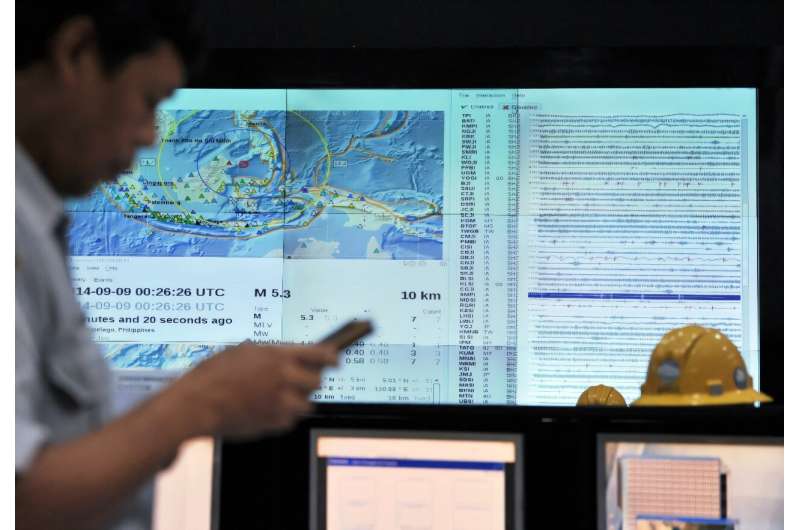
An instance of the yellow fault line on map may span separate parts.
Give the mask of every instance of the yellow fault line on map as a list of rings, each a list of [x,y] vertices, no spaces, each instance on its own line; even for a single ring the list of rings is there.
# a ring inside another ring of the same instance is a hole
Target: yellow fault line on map
[[[374,152],[365,148],[356,147],[357,140],[392,134],[399,129],[380,135],[380,128],[388,125],[390,114],[385,117],[377,130],[372,133],[378,135],[364,137],[352,136],[346,147],[336,153],[331,152],[327,141],[319,129],[308,119],[298,112],[289,111],[300,119],[314,131],[320,139],[325,153],[316,163],[313,173],[314,185],[303,190],[311,195],[311,199],[298,196],[285,198],[290,201],[303,203],[305,207],[295,211],[290,219],[284,203],[283,218],[272,219],[262,224],[240,226],[234,222],[229,228],[238,232],[244,229],[254,229],[267,228],[266,232],[252,233],[245,235],[235,234],[231,236],[203,234],[203,237],[226,239],[249,239],[262,236],[279,229],[291,230],[305,228],[319,218],[327,206],[358,209],[358,205],[363,205],[365,212],[369,212],[369,207],[384,211],[390,216],[407,223],[414,223],[441,213],[438,205],[430,201],[419,199],[414,199],[429,208],[429,212],[419,215],[400,214],[386,204],[356,192],[342,188],[328,186],[333,156],[342,156],[353,150],[387,163],[396,162],[394,158]],[[183,207],[179,198],[166,183],[161,172],[161,159],[166,145],[179,128],[181,124],[198,114],[201,110],[194,110],[172,125],[161,141],[155,163],[157,177],[163,192],[174,199],[174,205],[190,219],[206,221],[204,217]],[[322,202],[323,198],[328,200],[327,192],[333,192],[335,198],[341,195],[359,195],[359,200],[351,200],[346,204],[335,204],[333,198],[327,203]],[[272,152],[273,160],[276,152],[276,146],[269,133],[245,116],[247,124],[268,138]],[[304,216],[306,208],[316,208],[309,219],[297,226],[287,226],[288,223],[297,221]],[[283,146],[278,142],[282,157],[281,180],[287,171],[287,157]],[[319,163],[327,161],[326,172],[322,184],[318,184]],[[171,230],[150,225],[144,221],[133,218],[132,220],[148,225],[153,229],[172,233]],[[104,188],[103,192],[121,213],[126,214]],[[274,127],[264,118],[271,130],[277,135]],[[206,225],[210,226],[224,227],[224,224]],[[274,170],[269,182],[274,182]],[[135,198],[129,198],[135,205]],[[404,116],[403,125],[408,121]],[[176,229],[175,233],[184,233]]]
[[[309,120],[296,111],[288,111],[298,117],[315,131],[322,143],[325,153],[324,157],[327,159],[327,169],[323,184],[327,184],[330,174],[332,162],[331,164],[332,156],[327,141],[317,127]],[[315,179],[314,186],[320,185],[316,181],[316,173],[314,176]]]
[[[157,176],[163,190],[168,193],[173,197],[176,207],[188,216],[198,214],[193,214],[181,205],[181,201],[177,195],[173,195],[167,186],[161,173],[161,159],[165,145],[169,139],[178,129],[180,125],[200,112],[200,110],[194,110],[177,122],[170,130],[167,135],[162,139],[156,160],[156,168]],[[281,222],[271,221],[260,225],[256,225],[247,228],[255,228],[277,226]],[[266,132],[260,131],[266,136],[271,143],[272,141]],[[232,226],[236,230],[240,230],[243,228],[238,226]],[[247,236],[233,236],[236,238],[242,238],[247,239]]]

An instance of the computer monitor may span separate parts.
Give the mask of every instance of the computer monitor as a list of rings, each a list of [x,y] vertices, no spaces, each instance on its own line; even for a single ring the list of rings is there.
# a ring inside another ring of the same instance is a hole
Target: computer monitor
[[[95,337],[116,372],[120,393],[150,390],[223,347],[248,339],[267,343],[316,341],[349,319],[372,318],[377,333],[344,352],[341,368],[327,372],[314,401],[383,403],[573,405],[586,387],[600,383],[616,387],[629,402],[638,397],[651,350],[667,330],[693,323],[720,329],[739,347],[758,388],[759,365],[756,89],[751,88],[611,89],[394,89],[180,90],[157,109],[157,144],[140,152],[131,168],[84,200],[71,203],[70,249],[75,288]]]
[[[681,435],[599,434],[598,439],[598,463],[597,480],[598,502],[598,530],[670,530],[674,529],[741,530],[779,530],[783,528],[783,438],[709,437]]]
[[[521,530],[523,522],[522,489],[522,440],[521,435],[429,432],[313,429],[311,433],[310,499],[311,530],[346,530],[365,529],[376,530],[402,528],[449,530]]]
[[[152,523],[152,530],[217,530],[219,522],[218,502],[219,498],[220,464],[220,456],[221,444],[212,438],[206,437],[190,440],[183,443],[174,462],[166,469],[157,475],[155,484]]]

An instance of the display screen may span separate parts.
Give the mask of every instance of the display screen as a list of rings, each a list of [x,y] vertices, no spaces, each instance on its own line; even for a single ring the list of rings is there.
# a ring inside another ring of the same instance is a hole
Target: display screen
[[[610,435],[600,440],[598,486],[600,519],[597,526],[601,530],[633,530],[702,529],[775,530],[783,528],[783,485],[784,454],[782,440],[750,440],[731,438],[712,441],[688,437],[662,437],[642,435],[617,436]]]
[[[328,402],[571,405],[590,384],[614,385],[629,402],[638,396],[651,350],[666,331],[691,323],[722,329],[740,349],[758,386],[756,90],[752,89],[686,89],[308,90],[181,90],[157,109],[157,144],[139,152],[130,169],[86,198],[71,203],[70,251],[75,288],[94,335],[115,371],[118,395],[131,397],[153,389],[219,349],[246,339],[267,343],[316,341],[349,319],[370,318],[377,332],[344,352],[340,367],[327,372],[314,400]]]
[[[310,515],[312,530],[423,528],[449,529],[514,530],[522,528],[522,487],[519,474],[521,437],[513,435],[411,432],[337,431],[312,430],[311,448]]]
[[[203,437],[186,441],[179,447],[176,457],[169,467],[159,472],[155,480],[151,526],[152,530],[218,530],[218,491],[221,478],[220,459],[220,443],[211,438]]]

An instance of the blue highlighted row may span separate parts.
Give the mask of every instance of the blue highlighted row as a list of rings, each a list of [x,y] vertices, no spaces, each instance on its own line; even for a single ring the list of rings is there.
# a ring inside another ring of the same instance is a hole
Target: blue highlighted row
[[[406,468],[458,469],[473,470],[488,470],[501,471],[505,468],[503,463],[489,462],[453,461],[431,460],[412,460],[390,459],[367,459],[351,458],[333,457],[327,459],[327,464],[333,466],[387,467]]]
[[[663,515],[636,515],[636,521],[654,521],[676,523],[683,523],[713,525],[727,525],[731,527],[739,522],[738,520],[721,518],[721,519],[694,517],[671,516]]]
[[[681,300],[704,301],[741,301],[741,295],[692,294],[669,294],[647,293],[580,293],[558,292],[528,292],[528,298],[576,299],[603,299],[626,300]]]

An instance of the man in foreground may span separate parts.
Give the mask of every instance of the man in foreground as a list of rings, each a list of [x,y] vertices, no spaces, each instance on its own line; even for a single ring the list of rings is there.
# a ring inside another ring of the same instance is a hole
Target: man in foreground
[[[15,499],[17,528],[91,528],[95,527],[142,528],[149,526],[149,507],[137,501],[137,492],[171,461],[182,441],[198,436],[248,437],[288,428],[309,408],[308,395],[320,385],[320,370],[337,362],[336,352],[325,346],[262,347],[247,342],[217,354],[124,416],[111,419],[109,370],[91,340],[69,279],[64,238],[66,223],[62,199],[86,194],[102,181],[110,181],[130,165],[137,149],[155,142],[154,115],[157,104],[181,86],[198,45],[190,4],[144,1],[70,2],[44,6],[16,3],[16,80],[15,345]]]

